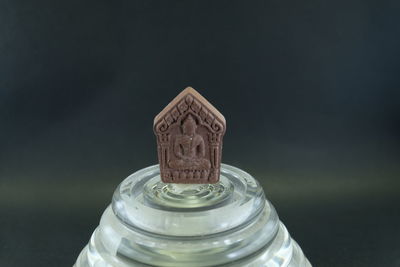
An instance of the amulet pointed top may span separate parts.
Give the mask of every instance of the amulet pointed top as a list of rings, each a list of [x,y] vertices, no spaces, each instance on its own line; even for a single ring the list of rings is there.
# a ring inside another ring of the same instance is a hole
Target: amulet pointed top
[[[157,146],[161,178],[163,182],[170,183],[201,184],[215,183],[219,181],[220,170],[222,151],[222,141],[226,128],[225,118],[221,113],[193,88],[188,87],[177,96],[155,117],[153,126],[155,134],[157,138]],[[185,123],[185,121],[190,121],[190,123]]]

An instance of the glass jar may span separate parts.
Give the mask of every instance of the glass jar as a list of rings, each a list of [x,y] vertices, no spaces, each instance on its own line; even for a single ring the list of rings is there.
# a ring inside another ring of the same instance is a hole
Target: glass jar
[[[215,184],[166,184],[161,182],[158,164],[138,171],[128,177],[119,185],[114,194],[111,205],[106,209],[97,228],[94,232],[89,243],[80,254],[75,265],[77,267],[106,267],[153,266],[241,266],[311,266],[298,245],[290,236],[284,225],[280,221],[274,208],[265,197],[261,186],[250,174],[231,166],[222,163],[220,181]]]

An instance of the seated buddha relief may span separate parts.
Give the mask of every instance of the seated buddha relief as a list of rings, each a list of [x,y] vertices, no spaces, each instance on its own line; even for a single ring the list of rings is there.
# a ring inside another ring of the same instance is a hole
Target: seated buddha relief
[[[190,115],[188,115],[181,125],[182,134],[176,136],[173,146],[173,152],[176,158],[177,159],[170,160],[168,164],[170,168],[182,170],[202,170],[209,169],[211,165],[209,160],[205,158],[206,151],[205,150],[205,144],[202,136],[196,133],[197,125],[195,119]]]

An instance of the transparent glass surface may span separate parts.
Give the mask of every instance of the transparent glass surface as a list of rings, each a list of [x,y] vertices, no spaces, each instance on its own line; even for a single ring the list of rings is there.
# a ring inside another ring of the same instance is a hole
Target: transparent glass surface
[[[290,236],[284,225],[280,222],[276,211],[265,197],[262,188],[250,174],[232,166],[222,164],[220,182],[216,184],[197,184],[193,185],[167,184],[161,182],[158,165],[143,169],[131,175],[122,182],[115,191],[111,205],[105,211],[97,228],[94,232],[89,243],[80,254],[75,265],[77,267],[91,266],[96,267],[161,266],[311,266],[298,245]]]

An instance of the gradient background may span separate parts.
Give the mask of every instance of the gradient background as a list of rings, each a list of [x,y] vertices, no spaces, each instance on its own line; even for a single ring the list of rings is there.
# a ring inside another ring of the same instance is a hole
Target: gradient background
[[[156,144],[152,129],[153,117],[186,86],[193,86],[225,115],[228,126],[224,141],[223,162],[242,168],[252,174],[260,181],[282,220],[314,266],[400,266],[400,214],[399,210],[400,192],[400,1],[357,0],[321,1],[272,0],[266,1],[44,1],[0,0],[0,266],[71,266],[98,223],[102,212],[110,202],[113,191],[126,176],[139,169],[156,163]]]

